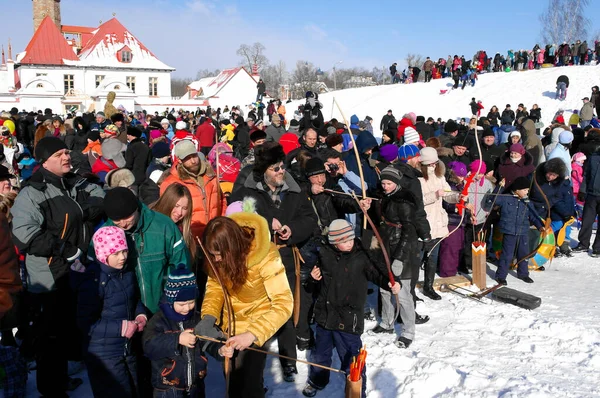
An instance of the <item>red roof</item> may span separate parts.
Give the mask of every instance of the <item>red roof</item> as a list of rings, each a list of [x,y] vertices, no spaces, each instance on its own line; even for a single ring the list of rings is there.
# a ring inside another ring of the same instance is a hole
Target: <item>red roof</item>
[[[78,26],[68,25],[63,25],[61,30],[63,34],[77,34],[81,35],[81,48],[93,37],[94,32],[98,28]]]
[[[67,42],[63,35],[50,17],[46,16],[38,28],[25,50],[25,56],[20,61],[21,64],[54,65],[64,65],[63,59],[74,61],[78,61],[79,59]]]
[[[125,33],[132,36],[132,35],[115,17],[100,26],[92,38],[85,44],[80,53],[83,54],[94,49],[98,44],[103,43],[106,45],[110,43],[122,43],[126,42]],[[155,55],[136,38],[137,43],[138,42],[141,49],[146,51],[155,57]]]

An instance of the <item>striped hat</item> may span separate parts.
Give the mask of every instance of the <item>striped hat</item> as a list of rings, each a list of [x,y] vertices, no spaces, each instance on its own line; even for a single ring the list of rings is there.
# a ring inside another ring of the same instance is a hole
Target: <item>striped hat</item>
[[[329,229],[328,239],[330,244],[336,244],[343,243],[349,240],[353,240],[355,238],[355,234],[353,225],[347,221],[343,219],[336,219],[330,224]]]
[[[185,264],[180,263],[173,271],[169,272],[168,278],[165,287],[165,295],[168,302],[172,304],[177,301],[187,301],[196,299],[198,292],[196,278],[193,272],[189,270]]]

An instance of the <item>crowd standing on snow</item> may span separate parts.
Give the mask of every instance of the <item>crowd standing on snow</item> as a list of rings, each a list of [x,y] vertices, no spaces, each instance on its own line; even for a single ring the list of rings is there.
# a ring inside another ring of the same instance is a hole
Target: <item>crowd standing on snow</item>
[[[555,44],[548,44],[543,48],[537,44],[530,50],[522,49],[518,51],[510,50],[504,55],[498,52],[492,57],[484,50],[477,51],[471,59],[465,59],[464,55],[448,55],[447,59],[440,58],[435,62],[428,57],[422,65],[408,65],[408,70],[398,71],[397,63],[393,63],[389,68],[392,83],[410,83],[417,82],[422,70],[424,74],[424,81],[428,82],[432,80],[450,77],[454,80],[453,89],[457,89],[462,81],[462,90],[468,82],[473,87],[477,79],[477,73],[519,71],[539,69],[545,65],[555,67],[573,65],[584,65],[600,62],[600,41],[596,40],[593,46],[589,46],[586,40],[582,42],[578,40],[570,45],[566,41],[559,45]]]
[[[335,119],[324,121],[317,93],[307,92],[306,103],[288,116],[281,100],[269,101],[265,116],[262,103],[264,88],[259,82],[257,101],[249,106],[156,114],[116,112],[107,119],[103,112],[69,115],[64,120],[50,111],[22,113],[15,108],[1,115],[0,180],[1,284],[0,308],[5,391],[11,396],[23,396],[28,361],[35,360],[37,390],[44,396],[66,396],[83,382],[69,375],[69,363],[84,362],[94,396],[204,396],[208,353],[230,370],[228,391],[231,397],[264,397],[265,352],[253,351],[277,339],[284,382],[295,382],[297,351],[309,350],[311,363],[331,367],[334,346],[345,372],[361,347],[365,321],[379,314],[377,326],[367,333],[395,333],[394,323],[403,324],[395,346],[406,349],[417,337],[416,326],[429,320],[416,312],[419,269],[424,266],[423,295],[432,300],[442,299],[432,287],[436,274],[445,277],[471,272],[471,242],[488,240],[488,259],[497,265],[496,282],[506,286],[509,267],[517,259],[517,279],[532,284],[527,257],[537,247],[541,234],[557,233],[580,218],[579,246],[572,250],[567,239],[555,250],[558,257],[588,250],[600,198],[600,135],[598,86],[583,101],[582,110],[566,121],[559,110],[547,128],[540,122],[542,110],[538,106],[492,107],[485,116],[483,101],[474,98],[468,105],[472,119],[442,121],[408,112],[398,119],[390,108],[380,121],[381,143],[373,135],[373,117],[352,115],[349,126]],[[330,371],[311,365],[303,394],[312,397],[329,384]],[[379,287],[380,311],[368,307],[369,282]],[[562,76],[557,80],[558,97],[569,86],[568,78]],[[597,235],[590,255],[600,257],[600,240]],[[373,220],[382,240],[371,227],[363,228],[365,218]],[[383,251],[389,255],[390,281]],[[363,394],[366,388],[366,371],[362,371]]]

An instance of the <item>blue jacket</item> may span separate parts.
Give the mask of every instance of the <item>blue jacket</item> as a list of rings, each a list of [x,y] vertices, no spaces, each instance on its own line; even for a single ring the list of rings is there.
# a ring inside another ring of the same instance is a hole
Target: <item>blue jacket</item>
[[[600,196],[600,152],[596,152],[589,156],[584,165],[583,181],[580,186],[580,192],[595,196]]]
[[[534,225],[539,229],[543,224],[532,203],[527,199],[520,199],[515,196],[496,196],[495,207],[500,207],[500,218],[498,226],[501,233],[511,235],[523,235],[528,234],[530,223]],[[490,208],[494,200],[495,196],[490,194],[486,202],[487,211],[491,210]],[[494,190],[494,194],[499,192],[499,186]]]
[[[97,123],[97,122],[92,123],[90,127],[90,131],[94,131],[103,132],[104,128],[111,124],[109,120],[106,120],[101,123]]]
[[[566,167],[561,159],[556,158],[540,164],[535,173],[536,180],[544,194],[547,198],[550,205],[550,214],[552,221],[563,221],[574,215],[575,203],[570,180],[564,179],[567,176]],[[546,202],[534,183],[529,196],[536,209],[537,213],[542,217],[547,217],[548,211]],[[551,182],[547,181],[545,176],[546,172],[553,172],[558,174],[558,178]]]
[[[131,354],[130,341],[121,335],[122,320],[134,320],[138,314],[145,314],[145,309],[140,300],[136,277],[132,269],[125,269],[119,270],[100,263],[94,262],[87,266],[83,273],[71,271],[71,283],[77,294],[77,323],[86,338],[84,342],[88,352],[102,358],[112,358]]]
[[[377,142],[373,135],[365,130],[360,133],[356,139],[356,146],[360,155],[363,172],[363,175],[367,190],[374,190],[377,188],[378,180],[378,176],[374,168],[371,167],[368,160],[369,156],[363,153],[367,150],[377,147]],[[346,160],[346,165],[348,170],[353,172],[357,175],[359,175],[359,169],[356,157],[352,150]]]

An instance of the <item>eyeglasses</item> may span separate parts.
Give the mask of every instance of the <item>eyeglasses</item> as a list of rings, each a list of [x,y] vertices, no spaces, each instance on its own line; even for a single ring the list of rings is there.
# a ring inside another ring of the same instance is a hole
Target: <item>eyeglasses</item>
[[[271,167],[268,168],[268,169],[274,172],[285,171],[285,166],[282,164],[277,166]]]

